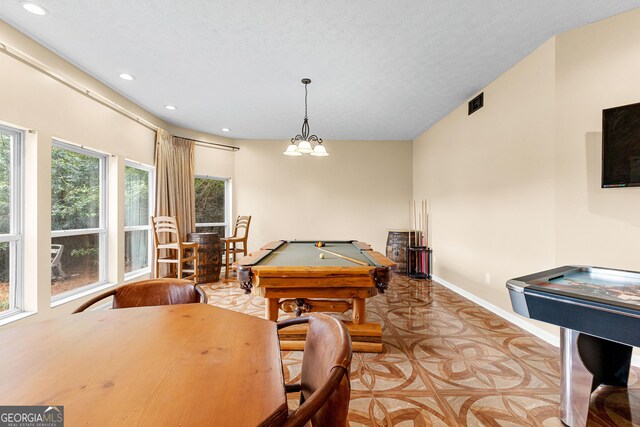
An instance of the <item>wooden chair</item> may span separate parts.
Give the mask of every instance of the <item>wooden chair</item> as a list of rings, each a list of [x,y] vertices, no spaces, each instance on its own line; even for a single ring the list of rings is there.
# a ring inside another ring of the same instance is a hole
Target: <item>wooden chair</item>
[[[221,239],[221,241],[224,245],[223,252],[224,250],[225,264],[225,279],[229,279],[230,259],[230,255],[233,254],[233,261],[236,262],[236,253],[242,253],[245,257],[247,254],[247,242],[250,224],[252,216],[238,216],[235,224],[233,233],[231,236]],[[237,246],[241,243],[241,247]]]
[[[176,277],[180,279],[190,279],[197,283],[198,273],[198,243],[192,242],[184,242],[180,234],[175,217],[163,216],[155,217],[151,216],[153,230],[155,249],[155,277],[159,278],[159,272],[160,264],[176,264]],[[185,263],[192,262],[192,267],[185,268]],[[165,250],[165,256],[161,256],[161,250]],[[186,256],[186,251],[191,252]],[[183,276],[186,272],[187,276]]]
[[[64,245],[58,244],[51,244],[51,271],[52,279],[64,279],[68,278],[63,269],[61,260],[64,249]]]
[[[207,296],[199,286],[188,280],[176,279],[150,279],[123,285],[92,298],[76,309],[73,313],[78,313],[85,310],[97,302],[113,295],[112,309],[117,309],[124,308],[193,303],[207,303]]]
[[[352,355],[351,338],[343,323],[335,318],[322,314],[315,314],[307,316],[295,318],[279,322],[276,328],[280,329],[290,326],[308,322],[309,325],[305,343],[300,384],[286,384],[286,392],[300,392],[300,406],[290,414],[283,426],[290,427],[304,426],[309,420],[313,426],[336,427],[345,427],[347,422],[350,394],[349,372]]]

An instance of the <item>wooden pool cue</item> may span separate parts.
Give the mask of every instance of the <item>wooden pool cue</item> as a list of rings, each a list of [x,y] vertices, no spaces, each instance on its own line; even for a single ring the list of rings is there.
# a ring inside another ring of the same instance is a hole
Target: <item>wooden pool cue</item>
[[[362,261],[351,258],[331,251],[324,249],[318,247],[317,249],[324,252],[331,254],[338,257],[352,262],[363,266],[369,266],[369,264]]]
[[[410,213],[410,223],[409,230],[407,238],[408,246],[411,246],[412,244],[412,236],[413,216],[413,202],[410,202],[410,207],[409,205]]]
[[[430,238],[429,233],[429,212],[430,208],[428,199],[426,199],[425,202],[426,219],[425,222],[425,246],[429,247]]]
[[[414,199],[413,204],[413,246],[418,246],[418,217],[416,214],[416,202]]]

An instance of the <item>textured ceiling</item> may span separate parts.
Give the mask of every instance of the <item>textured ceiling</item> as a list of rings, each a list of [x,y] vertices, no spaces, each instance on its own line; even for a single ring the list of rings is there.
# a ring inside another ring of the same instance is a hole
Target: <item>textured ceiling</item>
[[[325,139],[413,139],[551,37],[559,33],[640,6],[640,0],[325,0],[311,1],[289,0],[32,0],[50,12],[44,18],[27,13],[17,0],[0,1],[0,17],[154,114],[175,125],[234,138],[288,139],[300,131],[303,115],[304,88],[299,79],[309,76],[313,81],[309,88],[309,118],[312,132]],[[137,77],[130,83],[117,76],[124,71]],[[166,111],[165,104],[176,104],[178,111]],[[227,135],[220,131],[224,127],[232,129]]]

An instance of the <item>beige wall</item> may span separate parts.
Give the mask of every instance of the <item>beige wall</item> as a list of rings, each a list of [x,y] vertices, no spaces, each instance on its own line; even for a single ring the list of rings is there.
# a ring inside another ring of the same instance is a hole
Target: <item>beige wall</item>
[[[602,109],[627,104],[640,102],[640,9],[561,35],[557,40],[557,104],[558,116],[556,132],[557,198],[556,208],[557,232],[556,261],[558,265],[575,263],[635,270],[640,270],[640,253],[637,246],[640,241],[640,188],[600,189],[602,129]]]
[[[0,124],[25,130],[25,243],[25,309],[38,313],[8,326],[67,314],[88,297],[82,297],[52,308],[50,300],[51,178],[51,140],[55,138],[109,154],[109,258],[108,281],[113,284],[123,282],[124,237],[123,220],[124,205],[123,188],[125,158],[151,166],[154,162],[155,131],[89,97],[70,86],[82,87],[113,104],[121,107],[143,120],[182,136],[232,145],[233,141],[229,139],[171,126],[121,96],[6,24],[0,21],[0,43],[8,47],[8,53],[0,52]],[[196,174],[233,177],[233,153],[209,148],[196,147]]]
[[[219,148],[207,147],[197,142],[195,150],[195,174],[200,175],[213,176],[221,178],[233,178],[234,174],[234,162],[235,152],[225,148]],[[231,146],[237,146],[236,141],[231,139],[183,128],[174,127],[169,125],[167,129],[175,135],[194,139],[200,141],[209,142]]]
[[[546,43],[485,88],[485,107],[468,117],[465,103],[414,141],[414,198],[430,198],[432,207],[432,228],[436,275],[494,306],[510,312],[511,308],[504,285],[507,279],[564,264],[581,264],[640,270],[636,244],[640,239],[640,188],[600,189],[600,178],[602,109],[640,101],[640,9],[560,35]],[[557,328],[532,322],[548,331],[556,332]],[[491,284],[485,282],[485,273],[491,273]]]
[[[510,307],[504,283],[507,279],[554,265],[555,228],[554,221],[554,75],[554,44],[551,40],[484,89],[484,107],[472,115],[468,116],[466,104],[458,108],[414,141],[414,199],[428,198],[430,206],[432,246],[434,250],[434,271],[436,275],[502,308]],[[490,276],[490,284],[485,281],[487,272]]]
[[[384,253],[388,229],[407,228],[409,221],[408,207],[411,197],[411,165],[412,145],[410,141],[328,141],[324,143],[330,156],[322,158],[308,156],[289,157],[282,154],[289,142],[272,140],[236,141],[241,148],[235,157],[236,210],[238,214],[253,215],[249,245],[250,249],[256,249],[269,241],[281,239],[354,239],[364,241],[372,245],[375,249]]]

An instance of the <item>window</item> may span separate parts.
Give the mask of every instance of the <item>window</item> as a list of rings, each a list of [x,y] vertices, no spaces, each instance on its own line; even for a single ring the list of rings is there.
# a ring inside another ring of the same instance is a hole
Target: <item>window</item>
[[[195,208],[196,232],[216,232],[222,237],[228,235],[230,211],[230,183],[229,179],[199,176],[195,178]]]
[[[130,277],[150,271],[149,265],[151,245],[150,208],[153,204],[152,200],[153,176],[152,168],[132,163],[126,161],[124,182],[125,188],[125,277]]]
[[[107,159],[106,155],[60,142],[54,140],[52,150],[52,272],[51,289],[52,299],[56,300],[73,293],[80,288],[106,283],[106,264],[107,260],[106,239],[106,207]]]
[[[0,126],[0,317],[6,317],[22,309],[22,187],[23,135],[20,131]]]

